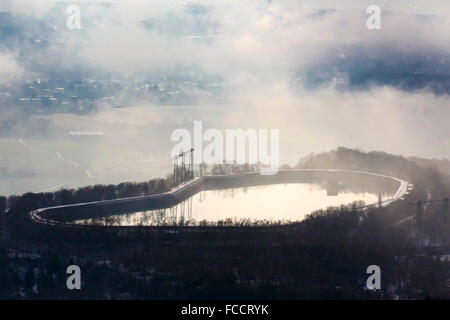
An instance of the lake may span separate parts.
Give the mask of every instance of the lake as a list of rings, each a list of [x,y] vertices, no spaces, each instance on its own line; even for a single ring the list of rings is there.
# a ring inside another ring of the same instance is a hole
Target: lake
[[[350,205],[355,202],[363,202],[367,204],[377,203],[379,199],[379,192],[369,191],[364,189],[358,190],[354,188],[341,188],[337,190],[331,190],[323,184],[315,183],[287,183],[279,184],[210,190],[202,191],[173,207],[161,209],[114,215],[73,221],[78,224],[113,225],[129,226],[134,225],[152,226],[165,225],[229,225],[237,222],[250,224],[256,221],[260,223],[268,221],[286,223],[303,220],[309,213],[332,206]],[[392,193],[380,190],[383,200],[392,197]]]

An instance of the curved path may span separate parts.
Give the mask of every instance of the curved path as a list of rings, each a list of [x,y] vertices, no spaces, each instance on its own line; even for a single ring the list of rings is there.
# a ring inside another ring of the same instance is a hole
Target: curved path
[[[153,206],[161,208],[166,207],[170,207],[180,202],[196,193],[202,189],[206,182],[221,179],[256,176],[260,176],[258,172],[253,172],[249,173],[244,173],[228,175],[210,176],[205,176],[195,179],[168,192],[159,194],[100,201],[42,208],[33,211],[28,214],[31,220],[35,222],[52,225],[72,226],[83,227],[80,225],[57,221],[52,217],[63,214],[72,214],[85,211],[85,213],[95,211],[122,210],[126,207],[134,207]],[[392,198],[382,201],[381,205],[386,206],[402,198],[408,191],[408,186],[410,185],[407,181],[391,176],[364,171],[350,170],[326,169],[293,169],[289,170],[280,170],[275,176],[261,176],[270,179],[280,174],[289,175],[290,173],[313,172],[333,173],[331,172],[362,174],[394,180],[400,184]],[[377,203],[365,205],[356,209],[361,209],[380,205]],[[278,183],[274,180],[273,184]]]

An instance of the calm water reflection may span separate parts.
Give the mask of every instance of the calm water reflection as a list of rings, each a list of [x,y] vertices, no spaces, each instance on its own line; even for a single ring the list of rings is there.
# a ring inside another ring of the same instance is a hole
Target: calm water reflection
[[[319,184],[307,183],[295,183],[291,184],[283,184],[203,191],[171,208],[124,214],[85,220],[77,220],[76,223],[106,225],[173,225],[177,224],[190,225],[229,225],[238,222],[248,224],[258,221],[280,221],[285,222],[302,220],[307,214],[320,209],[325,209],[330,206],[348,205],[356,201],[362,201],[368,204],[376,203],[378,199],[378,193],[350,190],[341,190],[335,195],[328,190]],[[383,199],[389,198],[391,194],[383,193]]]

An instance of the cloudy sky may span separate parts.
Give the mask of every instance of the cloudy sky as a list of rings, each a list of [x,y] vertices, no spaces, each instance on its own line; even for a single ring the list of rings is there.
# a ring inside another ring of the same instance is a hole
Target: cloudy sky
[[[94,1],[0,0],[0,95],[12,95],[18,86],[57,74],[69,78],[81,75],[95,79],[110,74],[119,79],[157,79],[174,77],[182,71],[185,76],[222,84],[220,97],[194,90],[195,102],[187,105],[165,105],[135,100],[118,108],[102,106],[81,115],[57,108],[44,115],[18,107],[10,100],[0,106],[0,193],[49,190],[56,187],[148,179],[155,176],[164,176],[170,166],[171,131],[180,127],[192,129],[193,120],[203,120],[206,127],[227,128],[280,128],[281,162],[295,164],[299,156],[343,146],[433,158],[449,158],[450,116],[450,2],[443,0],[393,0],[368,1],[362,0],[280,1],[276,0],[178,1],[137,0],[131,1]],[[381,30],[368,30],[366,9],[370,4],[381,7]],[[71,30],[66,27],[68,5],[74,4],[81,8],[81,30]],[[94,133],[80,136],[80,132]]]

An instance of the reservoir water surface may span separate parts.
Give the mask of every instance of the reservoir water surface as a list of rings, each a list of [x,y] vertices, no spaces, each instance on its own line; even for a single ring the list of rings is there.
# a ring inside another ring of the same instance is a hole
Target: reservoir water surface
[[[84,224],[128,226],[135,225],[149,226],[168,225],[223,225],[246,224],[272,222],[288,223],[303,220],[306,215],[320,209],[325,209],[332,206],[350,205],[356,201],[358,205],[378,203],[380,194],[383,200],[388,199],[393,195],[390,191],[382,190],[378,192],[372,190],[349,188],[342,187],[337,190],[330,190],[326,185],[318,183],[285,183],[268,185],[208,190],[202,191],[172,207],[160,209],[112,215],[104,217],[76,220],[72,223]]]

